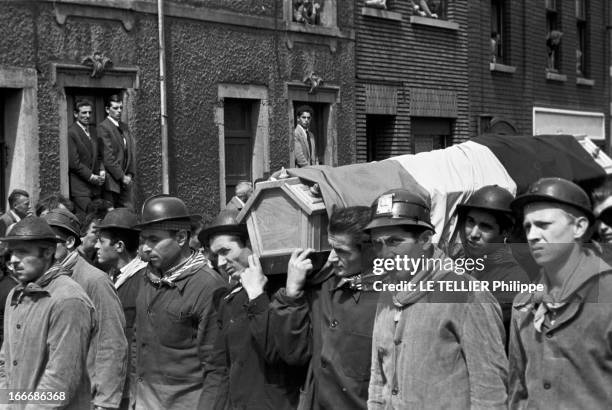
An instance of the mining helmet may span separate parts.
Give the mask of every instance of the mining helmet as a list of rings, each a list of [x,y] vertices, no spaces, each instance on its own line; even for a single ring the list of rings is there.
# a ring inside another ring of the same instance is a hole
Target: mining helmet
[[[31,216],[22,219],[11,227],[10,232],[4,237],[0,238],[0,241],[10,243],[25,241],[40,241],[57,243],[58,242],[64,242],[64,240],[58,237],[46,221],[41,217]]]
[[[245,223],[237,223],[237,218],[240,211],[236,209],[224,209],[218,214],[212,222],[199,233],[198,239],[202,245],[208,244],[210,237],[215,235],[222,234],[245,236],[247,235],[247,229]]]
[[[497,213],[501,213],[511,218],[513,217],[513,212],[510,206],[515,197],[507,190],[497,185],[488,185],[481,188],[474,192],[466,202],[461,204],[457,205],[457,214],[461,217],[467,213],[471,209],[477,209],[487,211],[492,211]]]
[[[137,216],[133,210],[129,208],[116,208],[109,211],[104,218],[98,223],[94,225],[94,229],[115,229],[128,230],[138,232],[138,230],[133,227],[138,224],[138,220]]]
[[[434,231],[434,227],[431,223],[429,198],[425,196],[403,189],[394,189],[386,192],[379,196],[373,203],[371,207],[371,222],[365,227],[364,231],[368,232],[372,229],[380,227],[397,226],[420,226]]]
[[[547,178],[542,178],[530,185],[526,193],[516,198],[511,204],[512,209],[518,213],[522,213],[526,205],[536,202],[549,202],[567,205],[577,209],[584,213],[588,217],[590,224],[594,222],[595,218],[591,208],[591,202],[586,192],[576,184],[568,180],[555,177],[549,177]]]
[[[77,217],[74,214],[67,210],[62,208],[56,208],[51,210],[42,217],[52,228],[61,228],[66,230],[72,234],[80,243],[80,238],[81,224]]]
[[[156,225],[180,228],[183,229],[182,225],[188,226],[190,224],[194,224],[202,218],[198,215],[190,214],[185,203],[180,198],[164,194],[162,195],[156,195],[149,198],[143,204],[141,216],[141,223],[135,226],[136,229],[142,229]]]

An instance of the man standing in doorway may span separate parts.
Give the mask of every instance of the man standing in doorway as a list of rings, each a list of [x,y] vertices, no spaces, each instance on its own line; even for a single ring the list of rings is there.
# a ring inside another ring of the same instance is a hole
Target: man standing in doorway
[[[101,122],[98,128],[98,135],[101,139],[104,145],[104,166],[108,173],[104,187],[104,199],[111,201],[114,207],[132,207],[132,193],[133,181],[135,173],[135,165],[134,144],[128,129],[127,125],[120,120],[123,107],[123,103],[119,96],[115,94],[109,97],[106,103],[105,108],[108,116],[105,120]]]
[[[8,198],[9,210],[0,217],[0,236],[3,236],[9,227],[31,213],[30,208],[30,198],[28,192],[20,189],[16,189],[11,192]]]
[[[84,215],[88,205],[93,199],[100,196],[101,188],[105,180],[105,174],[102,156],[102,147],[97,136],[89,126],[92,113],[93,105],[89,100],[81,100],[76,102],[74,112],[75,121],[68,129],[69,168],[70,198],[75,205],[77,215]]]
[[[294,131],[294,146],[295,166],[302,167],[319,164],[316,152],[315,140],[315,136],[309,129],[313,114],[312,107],[304,105],[297,108],[297,125]]]

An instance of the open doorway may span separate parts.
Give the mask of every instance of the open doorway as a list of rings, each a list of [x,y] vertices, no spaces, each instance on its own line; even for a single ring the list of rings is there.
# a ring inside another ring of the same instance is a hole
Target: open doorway
[[[102,89],[90,88],[66,88],[66,94],[67,124],[70,125],[74,122],[74,108],[77,101],[85,99],[93,103],[92,117],[90,119],[90,127],[95,129],[100,122],[104,120],[106,116],[105,107],[105,102],[107,98],[114,94],[117,94],[121,96],[123,91],[120,89],[112,89],[106,88]]]
[[[313,113],[310,125],[310,130],[314,135],[315,139],[316,153],[319,163],[320,164],[331,165],[330,150],[331,147],[328,147],[328,141],[327,134],[329,115],[329,104],[304,101],[299,101],[293,100],[293,111],[294,115],[293,120],[293,127],[297,126],[297,108],[303,105],[311,106]]]

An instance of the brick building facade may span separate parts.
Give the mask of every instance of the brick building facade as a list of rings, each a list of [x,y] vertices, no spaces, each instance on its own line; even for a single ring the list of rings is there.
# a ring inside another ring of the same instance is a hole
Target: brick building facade
[[[469,138],[468,101],[468,47],[467,28],[468,20],[468,0],[447,1],[441,0],[429,2],[438,18],[422,16],[412,10],[411,1],[387,0],[385,9],[365,6],[365,0],[358,0],[355,12],[356,38],[356,94],[357,158],[360,162],[381,159],[394,155],[419,152],[443,147]]]
[[[292,163],[292,138],[295,121],[294,109],[299,104],[310,103],[315,111],[314,126],[322,162],[333,166],[355,161],[353,3],[334,0],[321,0],[322,9],[316,26],[294,22],[292,0],[223,1],[219,0],[168,0],[164,1],[168,122],[168,172],[163,167],[161,129],[157,0],[86,0],[24,1],[2,0],[0,4],[0,77],[1,141],[5,150],[2,180],[4,197],[13,188],[26,188],[35,197],[58,191],[68,194],[66,129],[73,122],[72,107],[76,99],[86,96],[95,102],[96,123],[104,118],[103,99],[112,93],[120,93],[124,100],[124,118],[137,142],[136,202],[162,191],[162,181],[167,181],[170,193],[184,198],[193,211],[213,215],[232,194],[233,185],[239,179],[255,179]],[[81,62],[96,51],[113,62],[100,76],[92,77],[92,69]],[[324,80],[314,92],[303,81],[313,74]]]
[[[605,0],[579,0],[571,1],[553,0],[520,2],[508,0],[471,1],[468,8],[470,133],[474,135],[480,132],[494,132],[528,134],[553,134],[562,133],[588,136],[603,146],[607,135],[605,124],[608,117],[608,64],[606,60],[606,17],[608,13]],[[562,34],[559,44],[553,44],[550,33]]]

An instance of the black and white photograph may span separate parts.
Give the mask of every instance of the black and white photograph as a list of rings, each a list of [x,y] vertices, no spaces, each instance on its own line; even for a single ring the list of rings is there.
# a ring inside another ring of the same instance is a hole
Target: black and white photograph
[[[503,410],[612,409],[612,4],[609,0],[0,0],[0,409],[133,410]]]

